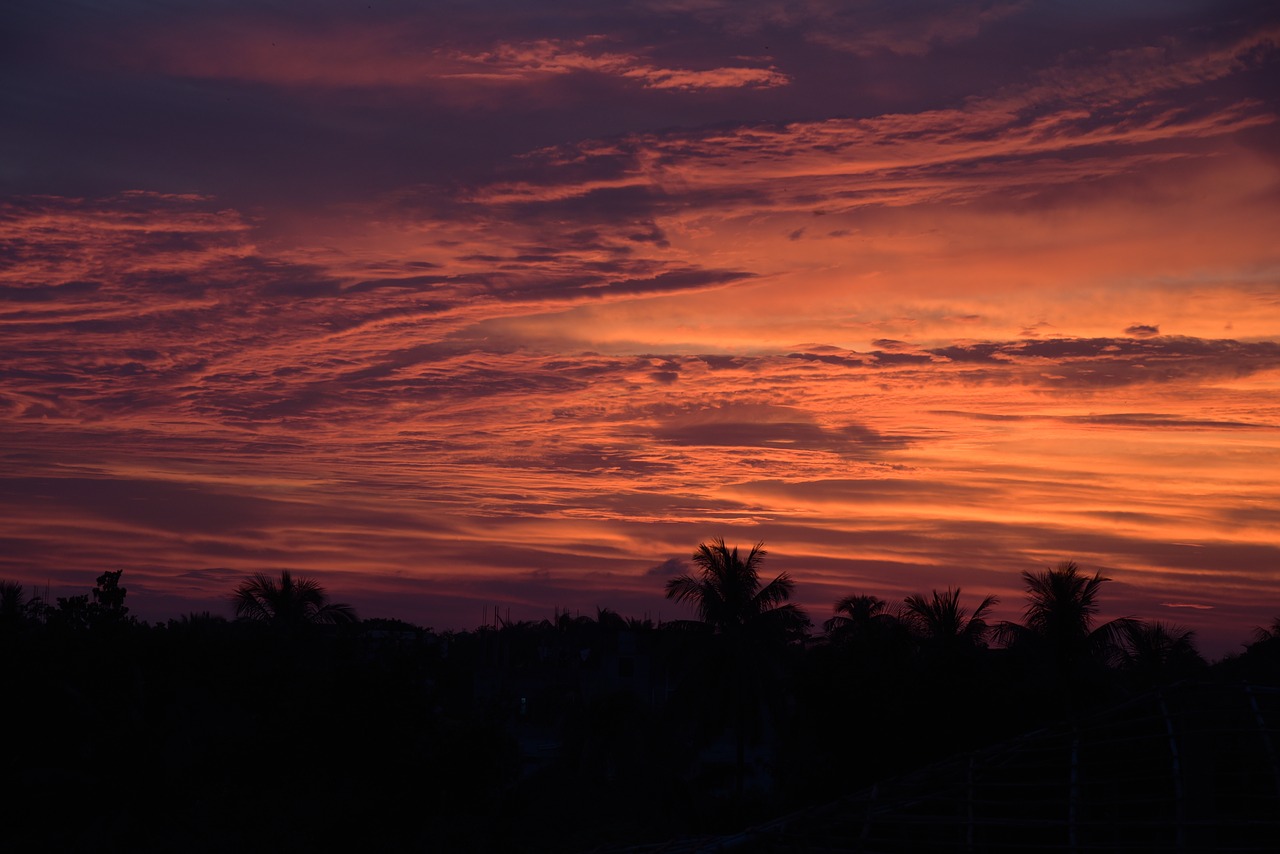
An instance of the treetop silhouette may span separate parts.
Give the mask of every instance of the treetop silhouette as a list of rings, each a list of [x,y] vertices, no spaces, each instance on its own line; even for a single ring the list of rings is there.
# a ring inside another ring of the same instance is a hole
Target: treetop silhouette
[[[831,633],[843,631],[862,631],[877,621],[882,621],[893,618],[886,601],[875,596],[863,594],[851,594],[836,602],[833,609],[834,615],[823,624],[824,631]]]
[[[730,549],[720,537],[708,543],[701,543],[691,559],[701,570],[696,576],[686,573],[670,579],[666,582],[666,597],[679,602],[692,602],[700,620],[719,634],[733,634],[746,630],[774,627],[787,634],[801,631],[810,624],[807,616],[797,605],[788,602],[794,590],[794,582],[785,571],[766,584],[761,583],[759,568],[767,553],[762,543],[757,543],[743,559],[737,547]]]
[[[1098,609],[1098,595],[1102,584],[1110,580],[1096,573],[1091,577],[1085,575],[1074,561],[1064,561],[1055,568],[1038,572],[1022,571],[1028,602],[1024,614],[1024,624],[1002,623],[998,628],[998,637],[1011,647],[1034,647],[1053,658],[1060,670],[1067,671],[1088,663],[1111,663],[1119,653],[1126,635],[1134,621],[1129,618],[1121,618],[1095,626]]]
[[[308,577],[294,578],[288,570],[283,570],[278,581],[264,573],[256,573],[239,584],[232,597],[237,617],[267,623],[285,630],[313,624],[347,624],[357,622],[356,612],[350,605],[330,602],[327,594],[318,582]]]
[[[972,612],[959,604],[961,588],[949,588],[944,594],[934,589],[930,598],[920,594],[909,595],[904,601],[903,617],[926,642],[949,646],[957,644],[977,647],[983,645],[990,628],[986,620],[992,607],[999,602],[995,595],[986,596]]]
[[[785,571],[767,583],[762,583],[758,569],[767,553],[759,542],[743,557],[737,547],[730,549],[721,537],[700,545],[692,558],[700,571],[696,574],[683,574],[666,581],[666,598],[695,604],[700,622],[693,624],[711,632],[696,646],[690,662],[692,679],[683,682],[698,698],[699,716],[704,726],[722,724],[731,735],[735,754],[735,801],[742,804],[746,785],[746,751],[748,742],[760,738],[767,720],[780,721],[784,711],[777,706],[785,676],[780,659],[789,648],[789,642],[801,638],[810,621],[802,609],[789,601],[795,584]]]

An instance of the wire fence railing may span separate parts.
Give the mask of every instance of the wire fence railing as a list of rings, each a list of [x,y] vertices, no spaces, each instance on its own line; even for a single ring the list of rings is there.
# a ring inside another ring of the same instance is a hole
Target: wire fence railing
[[[1155,691],[1101,712],[1045,728],[881,782],[868,790],[729,835],[672,841],[663,845],[625,849],[636,854],[738,851],[777,854],[882,854],[922,850],[942,852],[1057,851],[1077,852],[1280,851],[1280,772],[1276,749],[1280,744],[1280,689],[1238,684],[1182,684]]]

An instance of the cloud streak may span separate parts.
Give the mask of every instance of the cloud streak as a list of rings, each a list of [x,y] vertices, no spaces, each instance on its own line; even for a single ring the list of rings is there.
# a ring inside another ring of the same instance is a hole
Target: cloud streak
[[[615,48],[604,34],[580,38],[498,42],[476,50],[433,43],[427,22],[415,20],[305,30],[242,17],[199,22],[199,36],[185,25],[178,31],[153,29],[106,50],[109,59],[144,72],[302,88],[419,90],[457,97],[462,93],[493,87],[536,87],[553,78],[574,75],[593,75],[632,83],[646,89],[686,91],[787,86],[791,79],[776,68],[742,65],[690,68],[664,67],[645,60],[642,56]]]

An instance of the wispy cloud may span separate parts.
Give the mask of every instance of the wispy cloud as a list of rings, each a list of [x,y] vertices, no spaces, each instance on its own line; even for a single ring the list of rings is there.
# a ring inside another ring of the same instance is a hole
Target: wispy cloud
[[[659,11],[682,11],[712,21],[733,32],[757,33],[780,29],[795,29],[811,42],[868,57],[888,53],[909,56],[923,55],[938,47],[969,40],[985,28],[1024,9],[1027,4],[1022,2],[937,2],[913,3],[905,13],[900,4],[878,0],[860,0],[856,2],[834,2],[830,0],[806,0],[784,4],[761,2],[729,2],[723,0],[652,0],[646,6]]]
[[[108,51],[110,60],[141,70],[197,78],[222,79],[289,87],[344,89],[378,88],[434,91],[452,95],[485,87],[529,87],[568,75],[594,75],[629,82],[647,89],[688,91],[786,86],[791,78],[773,67],[756,65],[715,65],[700,67],[667,67],[613,45],[607,36],[498,42],[479,49],[460,48],[433,39],[430,26],[420,20],[310,29],[288,28],[257,20],[232,18],[186,24],[180,31],[150,28],[126,38]]]

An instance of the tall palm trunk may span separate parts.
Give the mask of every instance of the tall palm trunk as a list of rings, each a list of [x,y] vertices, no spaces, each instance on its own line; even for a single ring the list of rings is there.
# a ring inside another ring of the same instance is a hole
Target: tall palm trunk
[[[757,669],[762,668],[791,641],[801,637],[810,620],[794,603],[788,603],[794,584],[786,572],[762,585],[758,568],[766,553],[760,543],[743,558],[737,548],[729,549],[721,538],[709,544],[701,544],[692,561],[702,570],[696,575],[684,574],[667,581],[666,596],[677,601],[690,601],[697,609],[702,627],[711,631],[711,648],[716,653],[708,660],[721,666],[718,718],[735,742],[735,800],[740,806],[745,800],[748,730],[768,698],[757,677]]]

